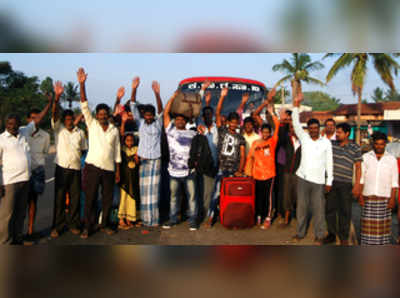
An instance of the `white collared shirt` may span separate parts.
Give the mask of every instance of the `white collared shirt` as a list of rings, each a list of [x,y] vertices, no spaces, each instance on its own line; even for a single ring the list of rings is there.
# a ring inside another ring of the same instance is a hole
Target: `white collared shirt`
[[[70,132],[58,119],[55,123],[51,118],[51,124],[55,134],[55,140],[56,152],[55,163],[59,166],[63,168],[77,170],[81,170],[81,156],[83,151],[88,149],[87,141],[85,135],[83,131],[77,127],[74,127]]]
[[[31,158],[31,169],[33,170],[40,166],[45,166],[45,157],[49,150],[50,144],[50,135],[45,131],[41,129],[39,129],[34,135],[30,134],[27,136],[27,140],[30,148]]]
[[[27,136],[33,133],[36,128],[34,122],[30,122],[27,126],[19,128],[19,133],[16,138],[7,131],[3,132],[0,136],[0,158],[2,162],[2,167],[1,171],[2,175],[2,183],[5,185],[29,181],[31,173],[31,159],[30,148],[27,140]]]
[[[364,185],[363,190],[363,196],[376,196],[389,198],[391,195],[391,188],[399,188],[398,181],[398,169],[397,162],[394,156],[385,151],[384,155],[378,160],[374,151],[372,150],[363,155],[362,168],[362,174],[360,183]]]
[[[301,145],[301,160],[300,165],[296,173],[299,177],[310,182],[318,184],[325,184],[331,187],[333,179],[333,159],[331,142],[327,138],[321,137],[314,141],[307,132],[305,132],[301,126],[299,119],[299,109],[295,106],[292,113],[293,127]]]
[[[243,134],[244,139],[245,137],[246,143],[245,151],[246,157],[254,141],[260,139],[260,135],[259,135],[253,131],[252,134],[248,135],[245,131]]]
[[[328,140],[332,140],[330,141],[335,140],[336,140],[336,131],[329,139],[326,133],[324,134],[324,138],[326,138]]]
[[[89,150],[85,162],[95,166],[103,170],[111,171],[115,171],[115,163],[121,163],[120,141],[118,129],[113,124],[109,123],[107,130],[105,131],[96,119],[92,115],[89,109],[87,100],[86,102],[81,102],[81,108],[88,128],[89,140]]]

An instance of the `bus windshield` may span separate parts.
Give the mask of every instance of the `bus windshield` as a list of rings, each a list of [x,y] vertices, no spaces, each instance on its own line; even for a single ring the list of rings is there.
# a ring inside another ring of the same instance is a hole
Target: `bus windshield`
[[[209,80],[211,83],[206,92],[210,91],[212,96],[211,105],[215,110],[218,102],[221,90],[226,87],[229,89],[228,95],[224,102],[222,113],[224,116],[236,110],[241,102],[243,94],[249,93],[250,97],[247,106],[252,102],[256,107],[262,102],[266,94],[266,88],[264,84],[260,82],[241,78],[217,77],[199,77],[195,78],[184,79],[179,85],[180,90],[184,92],[199,92],[202,84],[205,80]]]

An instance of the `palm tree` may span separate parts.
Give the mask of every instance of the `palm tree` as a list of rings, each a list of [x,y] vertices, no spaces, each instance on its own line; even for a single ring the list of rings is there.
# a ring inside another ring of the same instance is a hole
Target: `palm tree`
[[[315,78],[311,77],[309,73],[324,68],[324,65],[320,62],[316,61],[312,62],[311,58],[308,54],[302,53],[293,53],[290,61],[284,59],[282,63],[274,65],[272,69],[274,71],[281,71],[287,74],[275,84],[275,87],[287,81],[290,81],[292,89],[292,98],[295,98],[297,94],[301,89],[301,82],[303,81],[307,83],[317,84],[323,86],[325,85],[325,83]]]
[[[63,100],[68,102],[68,106],[70,110],[72,107],[72,102],[77,101],[79,101],[78,85],[76,85],[72,82],[68,82],[65,86],[64,84],[64,89]]]
[[[361,113],[362,94],[363,90],[365,77],[367,73],[368,62],[371,58],[375,69],[385,84],[388,85],[391,90],[395,90],[395,88],[392,73],[396,75],[400,65],[394,60],[391,54],[379,53],[351,53],[333,54],[329,53],[323,58],[337,55],[341,55],[336,61],[327,74],[326,81],[329,82],[339,71],[354,63],[351,75],[352,91],[354,95],[358,95],[357,122],[356,142],[360,145],[360,135]]]

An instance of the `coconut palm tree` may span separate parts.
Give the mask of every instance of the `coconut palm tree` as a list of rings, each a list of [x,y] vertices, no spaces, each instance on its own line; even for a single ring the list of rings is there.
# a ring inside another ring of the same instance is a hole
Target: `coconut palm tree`
[[[325,66],[320,62],[316,61],[312,62],[310,55],[303,53],[293,53],[290,61],[284,59],[282,63],[274,65],[272,68],[273,71],[280,71],[287,74],[275,84],[275,87],[285,82],[290,81],[292,89],[292,97],[295,98],[297,94],[301,89],[301,82],[316,84],[323,86],[326,84],[316,78],[310,76],[310,72],[322,69]]]
[[[353,95],[358,96],[357,123],[356,142],[360,145],[360,135],[361,113],[362,94],[364,86],[364,83],[368,68],[368,63],[371,59],[375,69],[385,84],[388,85],[391,90],[395,90],[393,74],[397,75],[397,72],[400,66],[393,58],[391,54],[379,53],[344,53],[336,54],[328,53],[324,58],[338,55],[339,57],[329,71],[326,77],[326,81],[328,82],[340,71],[350,65],[353,64],[351,76],[352,89]]]
[[[76,85],[72,82],[68,82],[65,86],[64,84],[64,89],[63,100],[68,102],[68,106],[70,110],[72,107],[72,102],[77,101],[80,99],[78,89],[78,85]]]

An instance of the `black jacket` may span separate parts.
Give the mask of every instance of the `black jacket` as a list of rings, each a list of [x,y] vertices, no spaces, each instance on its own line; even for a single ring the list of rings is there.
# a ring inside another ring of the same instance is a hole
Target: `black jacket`
[[[188,164],[190,169],[195,168],[198,174],[206,175],[210,177],[215,177],[217,173],[218,169],[214,165],[212,154],[209,146],[207,138],[203,135],[197,134],[192,140]]]
[[[280,127],[279,134],[279,138],[277,150],[276,152],[278,152],[279,148],[280,148],[284,149],[285,153],[285,159],[286,161],[283,169],[285,173],[286,172],[291,173],[295,173],[297,170],[300,164],[301,156],[301,145],[295,152],[294,147],[289,134],[289,126],[290,125],[286,124],[282,127]]]

